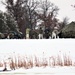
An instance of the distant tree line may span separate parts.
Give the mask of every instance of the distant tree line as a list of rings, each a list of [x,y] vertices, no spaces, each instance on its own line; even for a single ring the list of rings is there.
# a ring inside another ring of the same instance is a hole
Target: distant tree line
[[[1,2],[5,5],[6,9],[6,12],[2,13],[4,12],[0,12],[0,32],[3,33],[10,33],[8,32],[13,31],[19,33],[21,32],[26,39],[26,29],[29,28],[31,33],[30,34],[30,35],[34,35],[38,34],[40,28],[41,26],[44,31],[47,27],[51,33],[52,32],[55,26],[59,26],[59,30],[60,30],[64,27],[67,22],[67,21],[66,17],[63,21],[64,22],[59,22],[58,18],[57,17],[58,12],[59,8],[49,1],[47,0],[42,1],[40,0],[41,1],[35,0],[15,0],[17,1],[11,0],[6,0],[5,2]],[[33,37],[34,36],[30,37],[33,38]]]

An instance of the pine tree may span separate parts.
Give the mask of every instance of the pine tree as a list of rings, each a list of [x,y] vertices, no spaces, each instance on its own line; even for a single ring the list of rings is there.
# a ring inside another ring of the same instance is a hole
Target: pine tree
[[[1,11],[0,12],[0,32],[3,33],[8,32],[8,26],[6,25],[6,21],[4,13]]]
[[[6,24],[8,27],[10,32],[11,31],[18,32],[19,30],[18,25],[14,18],[8,14],[5,14],[6,18]]]

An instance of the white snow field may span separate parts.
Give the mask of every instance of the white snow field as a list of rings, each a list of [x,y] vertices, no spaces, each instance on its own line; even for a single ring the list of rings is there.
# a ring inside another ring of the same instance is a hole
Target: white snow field
[[[20,40],[21,39],[17,40],[10,40],[6,39],[4,40],[0,40],[0,62],[4,63],[4,61],[7,62],[8,67],[7,65],[7,67],[8,71],[3,71],[5,72],[1,71],[4,69],[4,64],[3,67],[0,67],[0,75],[75,75],[75,39],[45,39],[31,40],[33,39],[27,40],[22,40],[24,39]],[[49,67],[49,63],[47,66],[36,67],[34,64],[32,68],[27,69],[23,67],[15,69],[16,70],[11,70],[9,67],[9,62],[11,62],[7,59],[10,59],[8,58],[12,56],[13,58],[16,57],[16,59],[19,55],[21,59],[21,61],[23,57],[20,56],[22,56],[31,57],[29,58],[34,59],[34,55],[35,56],[41,60],[39,61],[42,61],[41,58],[46,58],[48,61],[50,56],[51,57],[53,56],[57,59],[58,54],[60,58],[61,56],[62,61],[63,59],[64,61],[63,56],[66,54],[68,58],[70,58],[72,64],[68,66],[57,66],[59,65],[54,66],[52,65],[53,61],[52,59],[51,63]]]
[[[4,72],[0,72],[0,75],[75,75],[75,67],[50,67],[42,68],[44,67],[37,68],[39,67],[35,67],[31,69],[27,69],[27,70],[23,68],[18,69],[14,71],[15,70]]]

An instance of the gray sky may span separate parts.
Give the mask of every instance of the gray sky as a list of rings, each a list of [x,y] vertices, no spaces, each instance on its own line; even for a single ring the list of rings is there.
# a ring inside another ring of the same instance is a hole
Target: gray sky
[[[69,21],[75,21],[75,11],[74,7],[73,9],[71,5],[75,3],[75,0],[48,0],[50,1],[59,7],[60,11],[59,9],[58,16],[58,17],[61,21],[64,17],[68,17],[69,19]],[[4,6],[0,3],[0,8],[2,11],[6,11],[5,10]],[[3,1],[5,0],[1,0]]]
[[[69,19],[69,21],[75,21],[75,9],[70,5],[75,4],[75,0],[49,0],[59,7],[60,11],[59,9],[59,13],[58,18],[62,20],[66,15]]]

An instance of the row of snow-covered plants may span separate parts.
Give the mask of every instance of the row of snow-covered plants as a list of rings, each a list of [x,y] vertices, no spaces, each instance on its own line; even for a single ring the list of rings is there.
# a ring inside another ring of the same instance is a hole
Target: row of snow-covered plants
[[[32,68],[35,67],[42,67],[51,66],[49,67],[58,66],[75,66],[75,63],[70,56],[71,55],[67,55],[66,53],[63,55],[64,54],[60,55],[58,54],[54,56],[51,56],[45,57],[45,53],[43,53],[42,57],[41,57],[34,55],[18,55],[20,54],[16,55],[18,54],[11,56],[13,55],[6,57],[8,58],[2,58],[2,60],[0,62],[0,67],[4,67],[5,69],[5,66],[8,70],[8,66],[11,70],[14,70],[18,68],[22,68],[22,67],[26,69]]]

